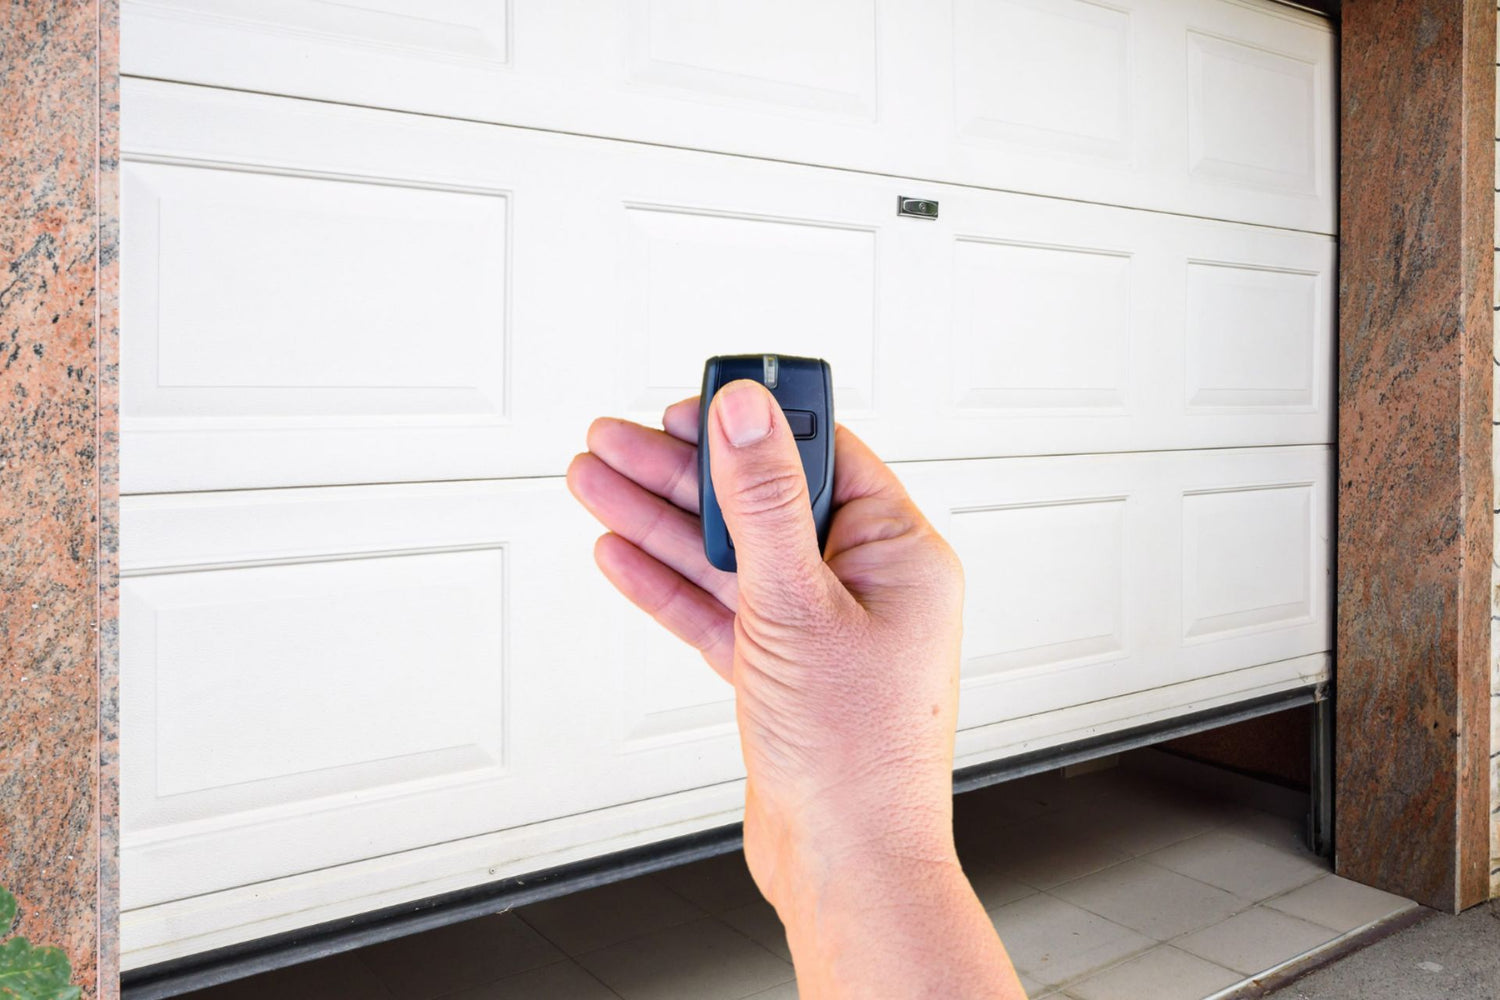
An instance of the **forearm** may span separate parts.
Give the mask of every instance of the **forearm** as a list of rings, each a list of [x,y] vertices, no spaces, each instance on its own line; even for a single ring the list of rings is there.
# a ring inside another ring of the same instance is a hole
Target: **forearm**
[[[781,908],[798,977],[800,995],[806,1000],[943,998],[947,1000],[1024,1000],[1025,994],[992,924],[954,857],[945,861],[877,858],[842,865],[813,877],[796,898]]]

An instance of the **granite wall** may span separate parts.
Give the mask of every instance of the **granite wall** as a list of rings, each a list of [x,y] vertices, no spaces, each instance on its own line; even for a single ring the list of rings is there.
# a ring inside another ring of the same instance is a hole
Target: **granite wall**
[[[1500,898],[1500,555],[1492,555],[1491,680],[1490,745],[1490,893],[1492,898]],[[1494,297],[1495,315],[1500,318],[1500,235],[1496,236],[1495,247],[1496,292]],[[1500,445],[1500,391],[1496,391],[1492,418],[1496,445]],[[1496,157],[1500,162],[1500,110],[1496,112]],[[1500,537],[1500,500],[1494,500],[1495,532]],[[1496,465],[1494,497],[1500,498],[1500,465]],[[1500,188],[1497,188],[1495,220],[1500,231]],[[1496,88],[1500,91],[1500,51],[1496,53]],[[1500,381],[1500,346],[1495,352],[1496,378]],[[1500,23],[1500,3],[1497,3],[1496,18]],[[1494,454],[1500,454],[1500,447],[1495,447]]]
[[[1490,890],[1490,638],[1493,518],[1493,336],[1496,10],[1489,0],[1360,0],[1341,7],[1341,146],[1336,684],[1337,688],[1335,864],[1339,873],[1451,911],[1487,898]]]
[[[0,8],[0,280],[0,880],[20,901],[18,931],[37,943],[64,947],[86,998],[117,995],[115,638],[117,345],[117,11],[114,0],[19,0]]]

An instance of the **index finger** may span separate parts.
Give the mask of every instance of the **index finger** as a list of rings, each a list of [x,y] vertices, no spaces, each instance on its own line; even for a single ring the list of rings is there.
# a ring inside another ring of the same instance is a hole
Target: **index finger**
[[[835,508],[860,498],[875,497],[890,499],[905,499],[908,495],[893,470],[872,451],[870,447],[844,425],[837,424],[835,430],[834,490],[833,501]]]
[[[697,444],[699,432],[699,403],[700,397],[696,395],[670,405],[663,413],[663,428],[671,436],[689,444]]]

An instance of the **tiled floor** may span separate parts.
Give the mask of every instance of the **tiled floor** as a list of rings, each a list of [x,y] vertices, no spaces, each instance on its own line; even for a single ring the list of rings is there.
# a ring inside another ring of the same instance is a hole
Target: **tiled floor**
[[[1414,906],[1409,901],[1337,878],[1301,845],[1299,820],[1228,802],[1134,769],[1118,768],[1069,779],[1055,772],[964,795],[958,799],[956,829],[963,861],[1032,997],[1066,1000],[1197,1000],[1231,992],[1239,983]],[[204,991],[191,1000],[244,1000],[271,996],[291,1000],[575,1000],[784,1000],[797,997],[789,951],[774,911],[760,898],[737,853]]]

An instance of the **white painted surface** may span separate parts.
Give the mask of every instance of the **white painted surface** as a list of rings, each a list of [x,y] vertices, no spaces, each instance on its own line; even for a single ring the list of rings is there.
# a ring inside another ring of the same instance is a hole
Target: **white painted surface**
[[[125,498],[122,560],[123,740],[125,907],[130,909],[742,778],[730,691],[698,658],[607,588],[589,558],[595,529],[554,478],[528,481],[234,492]],[[1094,702],[1328,650],[1329,449],[1320,446],[906,464],[897,468],[920,504],[964,558],[969,582],[960,727],[967,731],[1068,709],[1084,690]],[[1004,749],[984,739],[966,745],[970,756]]]
[[[655,420],[665,404],[696,392],[705,355],[767,349],[831,359],[840,417],[891,461],[968,568],[960,767],[1326,679],[1334,277],[1332,32],[1317,19],[1241,0],[833,0],[827,3],[566,2],[126,0],[124,62],[123,96],[122,759],[124,965],[140,965],[736,820],[743,774],[728,690],[701,662],[608,588],[589,558],[595,527],[558,480],[595,414]],[[895,195],[938,199],[938,221],[896,218]]]
[[[1335,35],[1320,18],[1259,0],[964,0],[823,0],[819,3],[662,0],[519,0],[329,4],[311,0],[125,0],[122,13],[122,67],[127,74],[595,135],[1150,208],[1330,233],[1335,232]]]
[[[130,492],[558,475],[600,411],[654,420],[666,404],[696,392],[705,355],[767,349],[829,358],[841,417],[890,460],[1319,443],[1332,439],[1331,349],[1335,244],[1328,237],[944,185],[918,185],[942,204],[938,221],[896,218],[892,203],[911,181],[131,80],[125,82],[123,487]]]
[[[131,163],[127,172],[135,283],[130,302],[136,330],[156,329],[129,357],[142,376],[131,380],[127,412],[144,418],[253,418],[298,413],[311,417],[421,414],[504,415],[507,206],[505,195],[159,163]]]
[[[1307,447],[926,463],[901,467],[903,479],[940,532],[947,536],[964,562],[967,584],[960,726],[965,729],[1063,709],[1081,699],[1105,699],[1193,678],[1327,650],[1331,647],[1329,448]]]
[[[743,774],[731,721],[700,719],[695,705],[727,705],[728,688],[694,655],[661,630],[640,628],[639,613],[610,589],[592,564],[593,523],[556,479],[522,481],[207,493],[125,498],[122,558],[123,739],[131,746],[122,766],[124,906],[133,908],[735,779]]]
[[[392,905],[738,821],[743,803],[744,783],[734,781],[447,843],[123,912],[121,921],[122,963],[129,969]],[[1095,736],[1127,726],[1164,721],[1187,712],[1204,711],[1305,686],[1328,677],[1330,657],[1325,653],[1193,680],[1120,698],[1083,702],[1066,709],[957,734],[957,765],[962,766]]]

